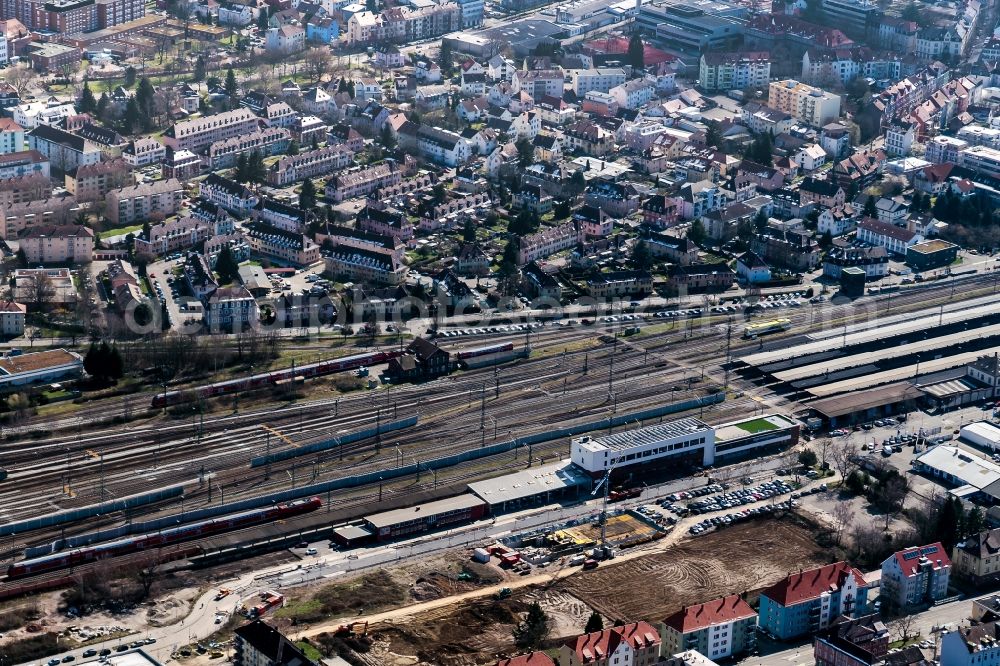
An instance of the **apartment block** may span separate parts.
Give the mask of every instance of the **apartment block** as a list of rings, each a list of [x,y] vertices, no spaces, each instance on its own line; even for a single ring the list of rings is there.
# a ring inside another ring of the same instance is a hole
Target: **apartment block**
[[[324,191],[327,198],[339,203],[345,200],[371,194],[382,188],[395,186],[402,181],[402,173],[393,162],[383,162],[375,165],[352,167],[333,176],[326,182]]]
[[[243,217],[248,217],[259,201],[259,197],[247,187],[233,180],[211,173],[206,179],[199,184],[199,195],[204,199],[223,208],[231,213]]]
[[[886,663],[881,660],[888,654],[889,632],[877,614],[873,614],[853,619],[843,617],[837,618],[830,627],[818,634],[814,640],[814,656],[817,666],[871,666],[875,664]]]
[[[44,226],[32,228],[18,240],[28,264],[79,263],[91,263],[93,254],[94,232],[86,227],[75,225],[65,225],[63,226]]]
[[[943,545],[939,542],[923,546],[898,551],[886,559],[882,564],[882,571],[880,592],[882,598],[898,611],[906,611],[935,602],[948,596],[948,586],[951,568],[951,561]]]
[[[65,172],[81,166],[98,162],[101,158],[102,152],[97,145],[80,136],[49,125],[38,125],[27,134],[30,148],[36,151],[49,160],[51,166]]]
[[[272,156],[284,153],[290,144],[292,136],[291,132],[286,128],[274,127],[276,128],[264,128],[258,131],[254,131],[227,139],[212,142],[207,151],[207,161],[210,168],[217,169],[230,168],[236,165],[239,154],[247,154],[255,150],[261,152],[265,156]]]
[[[253,295],[243,286],[236,287],[219,287],[207,298],[204,314],[204,321],[210,331],[224,330],[229,331],[238,331],[251,325],[259,319],[259,309]],[[259,662],[245,661],[248,654],[244,653],[244,663],[254,666],[258,666]]]
[[[663,637],[664,647],[669,654],[695,649],[714,661],[750,651],[755,645],[757,614],[740,595],[731,595],[702,604],[686,607],[664,620],[665,630]]]
[[[48,227],[69,224],[80,210],[78,203],[73,196],[62,196],[7,204],[0,207],[0,238],[7,240],[16,239],[35,227]]]
[[[377,285],[397,285],[404,281],[408,269],[394,253],[350,247],[337,247],[324,255],[325,270],[333,275],[351,281]]]
[[[148,238],[143,234],[135,237],[135,253],[139,256],[151,257],[163,256],[173,252],[185,250],[196,247],[200,243],[216,235],[217,231],[216,225],[201,218],[193,216],[185,216],[150,225]]]
[[[269,170],[267,176],[268,184],[280,187],[308,178],[313,178],[324,175],[336,170],[345,169],[353,163],[354,152],[342,146],[333,146],[303,152],[297,155],[291,155],[283,157],[273,164]]]
[[[543,230],[520,238],[518,253],[518,263],[521,265],[550,256],[558,252],[571,248],[584,241],[585,235],[578,225],[572,222],[568,222],[561,225]]]
[[[154,138],[146,137],[134,139],[122,153],[122,157],[131,167],[139,167],[162,162],[166,156],[166,147]]]
[[[569,70],[572,89],[578,98],[582,98],[589,92],[594,91],[607,94],[611,89],[624,83],[627,79],[625,71],[620,68],[597,68],[595,69],[579,69]]]
[[[15,203],[22,203],[46,199],[51,196],[53,188],[51,179],[40,174],[34,174],[0,180],[0,206]]]
[[[104,200],[108,192],[114,189],[130,186],[135,182],[129,166],[124,159],[120,158],[113,159],[81,166],[65,173],[64,182],[66,190],[82,202],[94,202]]]
[[[283,230],[269,225],[256,225],[245,230],[245,236],[252,252],[288,264],[296,266],[307,266],[317,262],[320,258],[319,246],[311,240],[308,236]]]
[[[25,130],[17,123],[13,119],[7,118],[0,118],[0,154],[7,154],[24,151],[25,149]]]
[[[258,129],[260,119],[248,109],[240,108],[199,118],[177,122],[163,134],[164,143],[175,150],[190,150],[194,152],[201,152],[215,142],[230,139],[251,133]]]
[[[1000,579],[1000,527],[967,537],[953,548],[952,558],[956,574],[979,585],[985,585]]]
[[[745,51],[743,52],[724,52],[703,54],[700,59],[699,70],[700,87],[707,91],[717,91],[740,90],[750,87],[767,85],[770,80],[771,64],[770,53],[766,51]]]
[[[50,178],[50,162],[46,157],[36,150],[27,150],[0,156],[0,179],[8,179],[26,176],[40,176]]]
[[[838,119],[840,115],[840,97],[817,88],[790,79],[788,80],[772,82],[769,87],[768,106],[780,110],[805,123],[820,127]]]
[[[844,561],[792,574],[761,592],[759,611],[759,626],[781,640],[787,640],[819,631],[828,627],[841,615],[857,617],[866,611],[868,586],[862,573]]]
[[[568,641],[559,647],[558,660],[562,666],[652,666],[659,662],[662,642],[659,632],[645,620],[579,636]]]
[[[174,214],[183,203],[183,184],[175,178],[134,185],[109,191],[105,198],[105,217],[115,225],[127,225],[152,219],[162,219]]]

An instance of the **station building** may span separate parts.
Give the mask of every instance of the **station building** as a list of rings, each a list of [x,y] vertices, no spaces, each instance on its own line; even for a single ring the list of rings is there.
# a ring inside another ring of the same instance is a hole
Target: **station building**
[[[647,472],[651,466],[680,465],[707,466],[732,460],[746,454],[772,448],[784,448],[798,443],[800,425],[789,418],[776,414],[767,414],[713,426],[691,417],[599,437],[584,436],[571,440],[571,461],[595,477],[601,477],[608,469],[623,470],[641,464]]]
[[[475,496],[467,494],[464,494],[411,507],[402,508],[364,517],[364,527],[375,535],[376,540],[385,541],[434,530],[454,524],[463,523],[476,520],[486,515],[487,503]]]

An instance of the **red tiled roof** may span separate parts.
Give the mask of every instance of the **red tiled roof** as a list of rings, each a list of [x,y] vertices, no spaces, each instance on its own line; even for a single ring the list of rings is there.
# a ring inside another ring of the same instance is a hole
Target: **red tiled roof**
[[[524,655],[519,655],[511,658],[499,660],[496,666],[555,666],[553,661],[545,652],[534,652]]]
[[[925,557],[932,563],[935,570],[951,567],[951,561],[946,551],[940,542],[937,542],[923,546],[910,548],[896,552],[893,556],[905,577],[917,573],[921,558]]]
[[[856,583],[860,586],[865,584],[863,574],[846,562],[843,561],[791,575],[767,589],[761,594],[784,606],[791,605],[815,598],[824,592],[836,590],[842,586],[848,576],[854,576]]]
[[[588,663],[602,660],[612,653],[624,642],[637,649],[644,649],[652,645],[658,645],[661,639],[657,630],[644,620],[635,623],[582,635],[568,641],[566,645],[574,651],[578,660],[582,663]]]
[[[668,617],[664,623],[682,633],[687,633],[715,625],[733,622],[739,620],[756,616],[757,614],[741,596],[736,594],[702,604],[687,607]]]

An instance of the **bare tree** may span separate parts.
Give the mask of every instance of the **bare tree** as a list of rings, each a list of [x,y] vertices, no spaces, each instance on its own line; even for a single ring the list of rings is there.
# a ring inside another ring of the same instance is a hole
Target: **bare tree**
[[[875,523],[869,521],[855,522],[852,531],[853,550],[855,555],[854,559],[867,564],[880,561],[887,547],[887,542],[885,531]]]
[[[324,74],[329,70],[332,61],[332,57],[328,48],[311,48],[304,54],[304,63],[307,71],[313,80],[319,82]]]
[[[136,562],[136,567],[134,573],[134,578],[141,588],[142,594],[142,599],[148,598],[153,586],[158,578],[159,561],[156,555],[152,553],[147,553]]]
[[[902,615],[889,623],[889,628],[899,641],[906,642],[911,638],[920,634],[915,629],[915,616],[911,615]]]
[[[23,98],[30,88],[32,84],[37,77],[37,73],[29,67],[22,65],[16,65],[8,68],[4,74],[4,80],[11,85],[15,89],[19,96]]]
[[[885,521],[885,529],[888,529],[890,523],[893,518],[899,515],[902,510],[906,495],[908,491],[908,484],[905,478],[899,475],[893,475],[886,480],[885,483],[881,484],[878,504],[884,513]]]
[[[858,466],[856,462],[857,449],[853,443],[849,438],[843,438],[831,443],[829,451],[829,455],[837,471],[841,476],[845,481]]]
[[[31,302],[35,304],[43,305],[49,302],[53,297],[55,293],[55,288],[50,278],[45,274],[37,271],[32,278],[30,293]]]
[[[834,531],[837,545],[841,545],[844,531],[849,529],[854,519],[854,511],[849,502],[837,502],[833,509],[832,514],[834,525]]]

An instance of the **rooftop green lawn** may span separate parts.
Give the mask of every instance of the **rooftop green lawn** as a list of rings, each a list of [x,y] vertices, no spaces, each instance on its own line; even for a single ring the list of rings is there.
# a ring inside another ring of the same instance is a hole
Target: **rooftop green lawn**
[[[764,418],[759,418],[743,423],[737,424],[737,427],[752,434],[777,429],[778,427]]]

